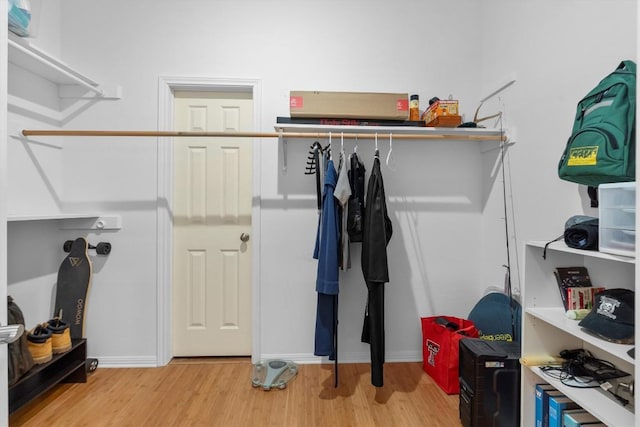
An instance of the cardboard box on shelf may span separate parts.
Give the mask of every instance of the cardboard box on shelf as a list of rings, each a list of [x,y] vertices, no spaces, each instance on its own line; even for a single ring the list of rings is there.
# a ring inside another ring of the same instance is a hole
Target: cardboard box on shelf
[[[446,116],[458,116],[458,100],[438,100],[429,106],[427,110],[423,113],[422,118],[428,126],[434,126],[429,124],[429,123],[434,121],[436,118]]]
[[[455,127],[459,126],[462,122],[461,116],[457,115],[449,115],[445,116],[441,116],[437,117],[429,122],[426,122],[425,126],[430,127]]]
[[[301,118],[338,118],[404,120],[408,120],[409,112],[408,93],[378,93],[356,92],[333,92],[311,91],[290,91],[290,116]]]

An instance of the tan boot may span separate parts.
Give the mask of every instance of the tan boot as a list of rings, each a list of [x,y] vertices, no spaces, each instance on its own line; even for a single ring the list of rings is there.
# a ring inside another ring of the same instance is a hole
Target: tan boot
[[[53,354],[58,354],[63,353],[71,349],[72,345],[71,341],[69,324],[61,319],[56,317],[50,320],[46,325],[47,329],[53,334],[51,335],[52,341],[52,350]]]
[[[42,364],[52,360],[52,339],[51,337],[52,333],[43,325],[38,325],[30,331],[27,336],[27,341],[29,349],[35,364]]]

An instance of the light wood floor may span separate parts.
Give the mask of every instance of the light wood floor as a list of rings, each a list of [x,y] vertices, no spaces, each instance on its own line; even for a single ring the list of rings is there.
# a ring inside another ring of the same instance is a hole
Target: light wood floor
[[[284,390],[265,391],[251,386],[252,365],[249,359],[208,359],[176,359],[167,366],[156,368],[98,368],[84,384],[61,384],[44,396],[15,412],[10,418],[10,426],[259,426],[329,426],[333,427],[402,426],[456,427],[461,425],[458,416],[458,395],[446,395],[422,369],[422,363],[387,363],[384,368],[385,384],[381,389],[370,385],[370,366],[366,364],[341,364],[339,368],[339,387],[334,389],[333,364],[300,365],[298,374]]]

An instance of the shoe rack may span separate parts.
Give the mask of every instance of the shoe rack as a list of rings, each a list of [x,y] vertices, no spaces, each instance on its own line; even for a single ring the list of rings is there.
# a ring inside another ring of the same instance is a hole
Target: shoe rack
[[[87,354],[86,347],[86,339],[74,339],[72,342],[72,348],[65,353],[53,355],[52,360],[44,364],[36,365],[30,370],[15,384],[9,387],[9,412],[10,414],[21,408],[32,400],[43,394],[59,383],[86,383],[87,379],[86,358]]]

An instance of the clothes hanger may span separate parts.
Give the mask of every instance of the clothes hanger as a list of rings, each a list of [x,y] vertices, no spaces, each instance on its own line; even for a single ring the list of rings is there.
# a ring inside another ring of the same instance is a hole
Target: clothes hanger
[[[386,166],[390,169],[394,171],[396,170],[392,167],[391,167],[390,163],[393,147],[393,137],[391,132],[389,135],[389,150],[388,154],[386,158]]]
[[[310,151],[307,160],[307,164],[305,172],[305,175],[315,175],[316,187],[316,191],[317,207],[319,213],[322,207],[322,194],[321,171],[321,160],[320,158],[323,151],[322,147],[318,141],[314,141],[310,148]]]
[[[375,135],[375,139],[374,137],[375,143],[375,152],[374,157],[379,157],[378,140],[378,135],[376,131]]]

